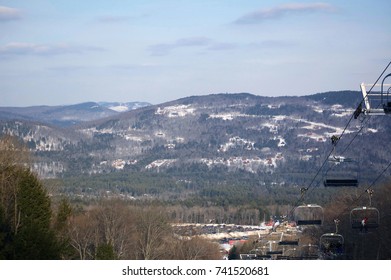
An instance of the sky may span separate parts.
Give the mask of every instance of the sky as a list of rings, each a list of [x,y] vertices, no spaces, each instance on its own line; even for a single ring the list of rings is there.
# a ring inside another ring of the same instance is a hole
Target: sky
[[[157,104],[189,96],[222,93],[239,93],[244,92],[264,96],[298,96],[338,90],[359,90],[360,82],[373,83],[391,60],[391,0],[304,1],[232,0],[82,0],[0,0],[0,106],[67,105],[90,101],[130,102],[141,101]]]

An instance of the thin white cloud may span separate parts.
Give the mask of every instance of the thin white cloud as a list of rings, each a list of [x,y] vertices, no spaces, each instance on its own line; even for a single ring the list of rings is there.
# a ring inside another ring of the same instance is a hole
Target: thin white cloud
[[[270,48],[268,49],[283,48],[292,47],[296,45],[294,42],[279,40],[265,40],[263,41],[253,42],[248,45],[248,46],[252,48],[263,49]]]
[[[310,14],[318,12],[333,12],[336,10],[335,7],[327,3],[322,3],[294,3],[277,6],[272,8],[259,10],[248,14],[244,15],[235,21],[236,24],[255,24],[263,22],[267,20],[282,18],[290,15],[301,14]]]
[[[152,55],[156,56],[160,56],[167,55],[172,51],[175,49],[181,48],[194,47],[201,46],[205,46],[209,45],[212,41],[208,38],[204,37],[189,37],[187,38],[182,38],[172,43],[162,44],[157,44],[149,46],[148,49]]]
[[[95,47],[83,46],[74,46],[66,44],[58,44],[54,45],[44,44],[39,44],[20,42],[12,42],[0,47],[0,56],[5,56],[10,57],[10,56],[33,55],[41,55],[45,56],[50,55],[78,54],[81,54],[92,51],[102,51],[103,49]]]
[[[236,49],[238,46],[237,44],[229,43],[215,43],[208,47],[208,50],[215,51],[227,51]]]
[[[174,44],[175,46],[180,47],[186,47],[199,46],[203,46],[207,45],[212,41],[208,38],[204,37],[190,37],[188,38],[184,38],[177,40]]]
[[[172,43],[162,44],[158,44],[152,45],[148,47],[149,52],[154,56],[162,56],[170,54],[173,51],[180,48],[197,47],[202,49],[200,50],[211,51],[228,51],[236,49],[241,47],[240,44],[224,42],[217,42],[209,38],[205,37],[191,37],[179,39]]]
[[[112,14],[109,14],[105,15],[99,16],[94,19],[94,21],[100,24],[118,24],[132,22],[142,19],[146,18],[149,16],[147,14],[135,15],[122,15]]]
[[[0,6],[0,22],[10,21],[14,20],[18,20],[22,18],[21,12],[17,9],[6,7],[4,6]]]

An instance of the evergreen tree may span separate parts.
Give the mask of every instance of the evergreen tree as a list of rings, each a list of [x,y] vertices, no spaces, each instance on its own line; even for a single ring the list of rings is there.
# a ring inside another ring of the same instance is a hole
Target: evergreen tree
[[[21,145],[11,137],[0,138],[0,258],[9,259],[58,259],[60,250],[55,233],[51,228],[51,221],[52,215],[51,206],[51,202],[46,190],[36,175],[27,168],[28,161],[28,151]]]
[[[9,253],[9,246],[10,230],[8,225],[5,220],[3,207],[0,204],[0,260],[4,259],[8,259]]]
[[[97,247],[96,258],[98,260],[114,260],[116,259],[114,249],[112,245],[108,244],[102,244]]]
[[[230,250],[228,255],[228,259],[231,260],[240,259],[239,252],[238,253],[238,248],[234,245]]]
[[[15,232],[14,251],[14,259],[59,259],[59,248],[54,231],[51,228],[51,219],[52,215],[50,198],[43,186],[36,176],[29,170],[24,169],[19,172],[20,179],[18,189],[18,210],[20,217],[20,228]]]
[[[61,199],[57,208],[57,212],[55,216],[54,225],[54,229],[56,233],[58,240],[60,248],[61,258],[64,259],[72,259],[76,258],[77,254],[75,250],[71,245],[69,233],[70,221],[73,211],[73,209],[67,198]]]
[[[60,233],[62,233],[66,230],[69,218],[71,217],[72,213],[72,207],[67,199],[63,198],[60,202],[56,216],[55,223],[55,230]]]

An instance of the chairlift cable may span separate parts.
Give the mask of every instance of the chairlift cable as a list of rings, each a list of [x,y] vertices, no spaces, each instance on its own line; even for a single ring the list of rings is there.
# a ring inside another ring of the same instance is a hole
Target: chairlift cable
[[[338,136],[338,141],[336,141],[328,155],[312,179],[307,188],[305,188],[307,192],[311,188],[313,183],[316,179],[319,174],[326,164],[329,158],[340,141],[339,141],[341,138],[345,133],[351,122],[355,116],[355,113],[353,113],[350,118],[339,137]],[[289,214],[291,217],[295,209],[298,206],[300,202],[302,202],[306,193],[306,192],[302,192],[300,197],[293,206]],[[391,60],[379,76],[368,92],[368,94],[369,94],[383,75],[391,64]],[[355,136],[345,149],[344,152],[348,149],[351,144],[356,137],[357,136]],[[365,99],[363,98],[359,104],[359,106],[361,106]],[[388,169],[391,165],[391,161],[389,165],[386,169]],[[387,170],[383,170],[382,175],[385,171]],[[361,128],[359,131],[363,130]]]
[[[361,128],[357,131],[355,135],[342,152],[341,154],[344,154],[348,149],[353,142],[365,126],[364,121],[367,123],[369,120],[371,116],[369,115],[362,123]],[[370,94],[370,93],[387,70],[390,65],[391,65],[391,60],[386,67],[384,69],[377,79],[373,84],[367,93]],[[349,120],[347,125],[346,125],[344,130],[335,143],[333,141],[333,149],[335,149],[335,147],[338,143],[340,139],[345,132],[346,129],[350,123],[352,119],[352,117],[356,117],[355,116],[354,112],[352,116]],[[365,98],[363,98],[360,102],[358,106],[362,106],[362,102],[364,102]],[[380,106],[380,104],[378,104],[377,107],[378,109]],[[331,169],[329,168],[326,173]]]
[[[369,188],[373,187],[377,181],[387,170],[391,165],[391,160],[389,163],[378,176],[372,183]]]
[[[330,156],[333,152],[340,141],[341,137],[345,134],[346,130],[354,117],[353,113],[349,120],[344,129],[340,135],[341,136],[336,137],[337,141],[333,141],[333,147],[331,151],[324,162],[307,188],[308,189],[310,188],[315,179],[319,174],[321,169],[324,167]],[[391,64],[391,60],[386,67],[384,69],[372,86],[368,92],[368,94],[371,92],[377,83],[381,78]],[[361,126],[361,127],[353,138],[345,148],[341,154],[345,153],[355,139],[364,127],[364,125]],[[364,97],[359,104],[361,105],[364,100]],[[369,119],[370,118],[365,119],[368,121]]]
[[[340,139],[345,133],[351,122],[353,118],[357,119],[361,112],[361,109],[357,116],[357,112],[365,99],[363,98],[360,103],[358,108],[356,110],[352,115],[349,120],[339,137],[336,137],[337,141],[333,141],[333,146],[327,157],[323,162],[321,166],[318,170],[316,174],[311,181],[307,188],[301,188],[301,194],[300,198],[296,202],[296,203],[293,207],[290,212],[291,217],[299,203],[303,201],[307,191],[311,189],[312,185],[321,171],[329,160],[330,157],[333,153]],[[370,202],[371,200],[371,194],[372,196],[371,188],[377,181],[386,171],[391,165],[391,161],[387,166],[372,183],[355,201],[357,201],[366,193],[368,193],[370,197]],[[370,118],[366,118],[366,119],[362,121],[362,125],[348,144],[344,149],[342,153],[345,153],[366,125]],[[370,89],[368,93],[369,94],[375,86],[379,79],[380,79],[391,64],[391,60],[386,67],[373,85]],[[336,235],[338,231],[338,226],[336,222],[337,221],[339,222],[338,218],[333,221],[336,223]],[[379,220],[379,211],[375,208],[374,208],[377,212],[377,217]],[[343,212],[337,215],[337,217],[348,209],[347,207]],[[350,215],[350,219],[352,219],[352,215],[353,209]],[[350,204],[354,203],[353,200]],[[328,171],[331,169],[329,167]],[[369,205],[371,206],[371,201]],[[378,221],[377,224],[378,227]]]

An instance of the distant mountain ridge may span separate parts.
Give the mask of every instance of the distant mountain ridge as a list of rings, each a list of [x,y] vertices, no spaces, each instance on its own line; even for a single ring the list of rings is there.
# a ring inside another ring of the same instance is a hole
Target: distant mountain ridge
[[[153,104],[151,104],[147,102],[98,102],[99,105],[114,111],[119,112],[125,112],[136,109],[152,105]]]
[[[85,103],[57,106],[41,106],[19,107],[0,107],[0,119],[7,120],[26,120],[33,121],[66,127],[78,124],[85,122],[113,116],[123,112],[125,112],[146,106],[150,106],[152,104],[145,102],[128,102],[124,103],[114,102],[83,102]]]
[[[391,123],[388,117],[373,117],[364,122],[360,119],[354,120],[344,129],[360,100],[361,92],[341,91],[302,96],[266,97],[246,93],[191,96],[156,105],[145,106],[119,113],[125,105],[117,103],[86,103],[63,107],[41,107],[9,109],[0,108],[0,112],[10,112],[18,116],[38,115],[28,120],[5,118],[0,118],[0,134],[10,134],[21,138],[36,155],[35,169],[44,177],[70,177],[85,174],[106,174],[120,172],[137,172],[141,174],[158,173],[176,174],[185,181],[194,175],[207,172],[216,172],[216,176],[237,172],[249,174],[255,178],[258,185],[265,183],[294,186],[305,184],[311,174],[321,164],[331,147],[331,136],[340,134],[345,130],[336,152],[348,157],[355,157],[360,165],[366,164],[359,176],[371,178],[388,161],[391,147],[388,143],[391,136]],[[80,120],[73,125],[63,123],[73,114]],[[41,123],[33,120],[46,120]],[[349,149],[343,151],[347,144]]]

